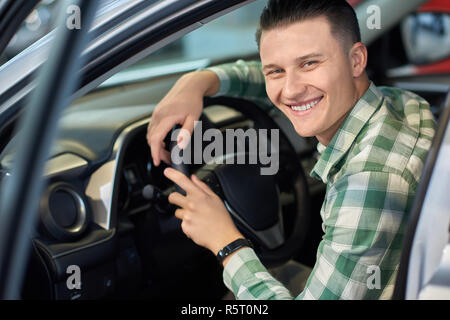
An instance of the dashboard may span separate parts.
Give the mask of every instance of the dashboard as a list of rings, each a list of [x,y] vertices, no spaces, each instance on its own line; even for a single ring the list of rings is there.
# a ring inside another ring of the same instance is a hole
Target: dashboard
[[[68,110],[60,120],[59,132],[45,170],[45,185],[39,208],[39,222],[32,239],[32,250],[23,292],[23,298],[38,299],[96,299],[108,297],[135,298],[140,296],[161,298],[174,296],[174,287],[180,297],[186,294],[202,297],[206,291],[220,298],[225,290],[221,277],[220,267],[211,253],[195,244],[182,233],[179,220],[170,214],[170,210],[162,210],[145,196],[144,190],[146,186],[158,186],[162,191],[171,185],[163,176],[162,172],[165,166],[153,167],[149,148],[145,136],[147,127],[154,105]],[[0,155],[2,180],[7,179],[13,172],[15,138],[13,138]],[[82,285],[81,290],[70,290],[66,283],[71,265],[81,269]],[[241,119],[236,113],[230,112],[226,116],[223,109],[217,112],[217,120],[228,123]],[[185,279],[200,279],[195,286]],[[211,283],[218,284],[211,288]]]

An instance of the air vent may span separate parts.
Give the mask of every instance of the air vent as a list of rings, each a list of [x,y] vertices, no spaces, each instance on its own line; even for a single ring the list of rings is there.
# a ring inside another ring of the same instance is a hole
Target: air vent
[[[57,240],[67,241],[75,239],[81,235],[86,228],[89,221],[89,212],[86,199],[75,187],[67,183],[60,182],[51,185],[48,187],[41,200],[40,210],[41,214],[41,221],[46,231]]]

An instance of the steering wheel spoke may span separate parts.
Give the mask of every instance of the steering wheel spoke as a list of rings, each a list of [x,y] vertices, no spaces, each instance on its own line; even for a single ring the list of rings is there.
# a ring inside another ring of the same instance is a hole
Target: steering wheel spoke
[[[284,244],[285,240],[284,231],[281,207],[278,212],[278,216],[279,220],[272,226],[263,230],[256,230],[243,220],[243,219],[231,206],[225,199],[224,203],[226,208],[233,218],[237,220],[244,228],[244,233],[250,233],[253,239],[256,239],[264,245],[268,250],[273,250]]]

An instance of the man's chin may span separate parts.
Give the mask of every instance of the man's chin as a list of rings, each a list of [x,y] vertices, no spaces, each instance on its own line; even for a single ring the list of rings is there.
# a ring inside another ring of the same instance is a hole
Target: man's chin
[[[304,128],[299,128],[295,125],[294,124],[294,128],[297,134],[301,137],[305,138],[314,137],[316,135],[315,131],[311,130],[309,130],[303,127]]]
[[[316,136],[320,131],[313,125],[316,124],[317,126],[317,119],[302,119],[300,122],[300,119],[292,118],[292,116],[286,115],[289,120],[293,126],[296,133],[300,136],[305,138],[312,137]]]

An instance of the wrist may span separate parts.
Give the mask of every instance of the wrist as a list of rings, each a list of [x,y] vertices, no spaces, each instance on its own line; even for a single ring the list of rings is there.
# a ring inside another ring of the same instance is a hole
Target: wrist
[[[203,96],[212,96],[218,92],[220,87],[220,81],[217,75],[213,72],[209,70],[197,70],[189,73],[184,76],[186,82],[193,86],[196,90],[200,90]]]
[[[217,256],[218,252],[224,248],[226,246],[236,240],[241,238],[245,238],[241,233],[237,231],[238,232],[234,233],[227,237],[225,237],[216,242],[215,244],[210,247],[210,251],[215,255]]]
[[[237,252],[246,247],[253,248],[253,245],[250,240],[242,237],[231,242],[218,252],[217,257],[218,261],[225,267],[232,255],[233,255]]]

